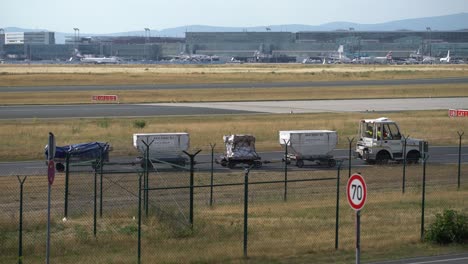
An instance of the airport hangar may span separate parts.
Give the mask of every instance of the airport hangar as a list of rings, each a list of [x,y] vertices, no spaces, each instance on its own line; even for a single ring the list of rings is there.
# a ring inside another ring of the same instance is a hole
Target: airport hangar
[[[267,55],[275,61],[300,61],[304,58],[316,56],[325,56],[337,50],[339,45],[343,45],[345,53],[348,57],[375,56],[385,56],[388,51],[393,51],[393,58],[406,58],[418,50],[423,56],[444,57],[450,49],[452,58],[468,61],[468,30],[452,31],[370,31],[336,30],[338,31],[293,32],[186,32],[186,38],[150,37],[146,36],[108,37],[83,37],[69,36],[65,44],[56,44],[52,36],[53,32],[42,32],[45,37],[39,38],[40,33],[35,32],[35,37],[26,37],[32,33],[25,32],[23,42],[15,43],[8,42],[9,33],[0,34],[0,56],[7,59],[52,60],[68,60],[73,54],[75,49],[79,50],[81,54],[96,56],[117,56],[125,60],[160,60],[172,58],[181,54],[193,55],[198,54],[219,56],[223,60],[234,58],[246,59],[251,58],[256,54]]]

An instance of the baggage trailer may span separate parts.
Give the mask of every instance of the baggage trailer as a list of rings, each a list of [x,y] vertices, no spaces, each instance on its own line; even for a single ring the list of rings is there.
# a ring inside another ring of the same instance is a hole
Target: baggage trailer
[[[336,147],[338,140],[337,132],[328,130],[294,130],[292,131],[279,131],[279,141],[283,148],[288,147],[288,155],[283,160],[289,163],[295,160],[295,165],[301,169],[304,165],[304,161],[308,161],[313,162],[318,165],[325,165],[329,167],[336,167],[336,161],[331,153]]]
[[[233,168],[239,164],[245,164],[257,168],[261,168],[262,164],[261,157],[256,153],[255,146],[255,137],[252,135],[227,135],[222,137],[225,144],[226,151],[224,155],[220,157],[220,160],[216,159],[216,163],[220,164],[224,167]]]
[[[110,144],[101,142],[89,142],[87,143],[82,143],[63,146],[57,146],[54,159],[56,163],[56,170],[59,172],[63,172],[65,168],[67,153],[69,156],[69,162],[73,163],[91,161],[93,161],[91,165],[93,169],[99,168],[99,161],[101,158],[101,153],[103,161],[109,162],[109,152],[113,148],[111,148]],[[48,154],[48,147],[46,144],[45,151],[45,156],[47,160]]]
[[[145,133],[133,134],[133,146],[143,155],[137,158],[136,162],[140,164],[142,168],[145,168],[146,159],[145,158],[145,153],[147,149],[145,143],[149,144],[149,159],[148,166],[152,168],[152,163],[168,163],[176,166],[172,167],[183,166],[187,164],[188,160],[183,152],[189,150],[190,141],[189,134],[184,132],[179,132],[175,133]]]

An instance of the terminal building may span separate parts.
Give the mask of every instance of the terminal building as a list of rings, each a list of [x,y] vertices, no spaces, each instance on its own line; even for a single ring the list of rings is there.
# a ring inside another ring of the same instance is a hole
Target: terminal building
[[[54,32],[6,32],[2,38],[5,45],[26,44],[43,44],[47,45],[51,44],[55,44],[55,36]]]
[[[332,52],[337,51],[340,45],[344,45],[344,51],[348,57],[379,56],[384,56],[391,50],[394,57],[406,57],[418,51],[422,54],[429,56],[441,57],[446,55],[448,50],[451,50],[451,54],[464,59],[468,58],[468,30],[463,31],[383,31],[379,32],[373,31],[335,31],[299,32],[295,33],[285,32],[186,32],[186,44],[190,53],[222,56],[243,57],[251,57],[255,54],[267,54],[274,58],[289,56],[299,58],[315,56],[325,56]]]
[[[384,56],[391,50],[394,58],[406,58],[419,51],[420,56],[444,57],[449,49],[452,58],[468,61],[468,30],[452,31],[369,31],[337,30],[339,31],[287,32],[187,32],[185,38],[131,36],[113,37],[102,36],[90,37],[69,36],[64,44],[55,44],[54,32],[25,32],[0,34],[0,57],[8,59],[53,60],[63,61],[70,59],[78,50],[81,55],[108,57],[116,56],[128,61],[137,60],[149,60],[153,61],[166,60],[182,55],[197,55],[217,56],[223,61],[228,61],[232,59],[247,61],[282,62],[298,62],[309,57],[323,57],[337,51],[339,46],[343,45],[345,55],[350,58],[356,58],[370,56]]]

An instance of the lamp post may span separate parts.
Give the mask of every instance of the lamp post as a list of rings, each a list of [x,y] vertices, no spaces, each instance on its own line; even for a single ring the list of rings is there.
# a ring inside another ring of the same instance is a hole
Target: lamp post
[[[149,42],[150,34],[150,29],[148,28],[144,28],[145,32],[145,46],[144,50],[145,50],[144,55],[148,60],[148,55],[147,46]]]
[[[77,46],[79,35],[79,28],[73,28],[74,32],[74,39],[75,49]]]
[[[352,46],[351,44],[352,50],[353,54],[355,51],[355,44],[354,33],[354,29],[355,31],[354,27],[350,27],[349,30],[349,31],[351,35],[351,40]]]
[[[429,56],[432,57],[432,32],[431,27],[426,27],[426,31],[429,32]]]
[[[0,28],[1,35],[3,35],[3,43],[0,43],[0,47],[4,45],[5,43],[5,35],[4,37],[5,33],[5,32],[3,28]]]

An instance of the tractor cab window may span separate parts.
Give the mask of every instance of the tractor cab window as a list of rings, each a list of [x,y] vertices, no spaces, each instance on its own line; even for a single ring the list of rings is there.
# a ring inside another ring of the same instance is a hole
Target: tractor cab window
[[[369,138],[373,138],[375,134],[375,130],[374,125],[373,123],[361,123],[361,138],[365,138],[363,137]]]
[[[385,124],[383,127],[382,136],[383,134],[383,139],[392,140],[401,140],[401,135],[398,128],[396,124]]]

